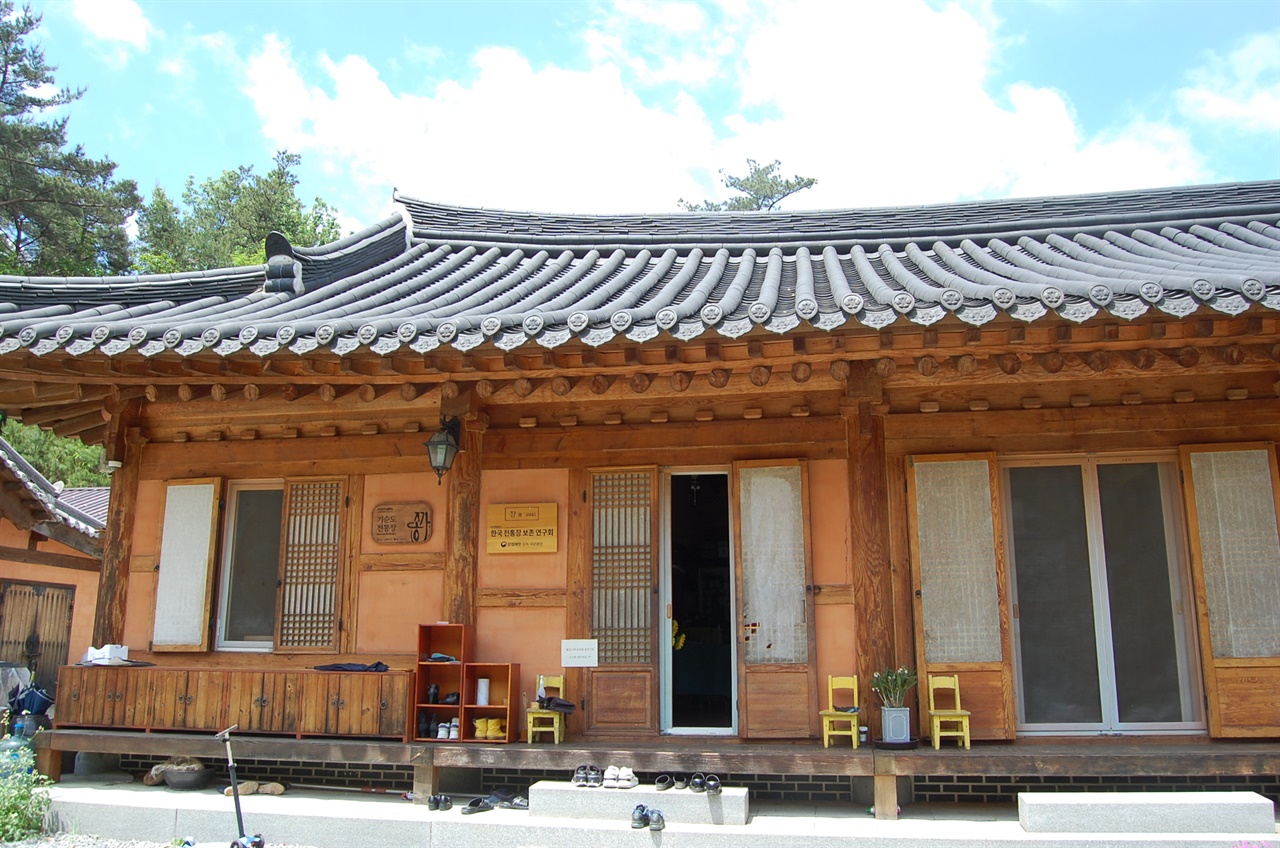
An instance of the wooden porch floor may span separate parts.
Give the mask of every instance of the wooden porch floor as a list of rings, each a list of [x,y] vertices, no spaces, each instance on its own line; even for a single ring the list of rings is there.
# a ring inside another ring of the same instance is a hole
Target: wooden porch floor
[[[926,742],[914,750],[888,750],[872,746],[823,748],[819,740],[742,741],[717,737],[665,737],[644,740],[572,741],[562,744],[405,743],[397,741],[238,735],[232,740],[237,758],[411,765],[416,767],[562,770],[569,774],[578,764],[626,761],[636,772],[709,771],[720,773],[838,775],[1036,775],[1129,776],[1280,775],[1280,745],[1274,740],[1211,740],[1205,737],[1041,738],[1001,742],[977,742],[967,751],[951,743],[936,751]],[[169,733],[108,730],[60,729],[40,733],[35,741],[39,749],[158,756],[184,755],[220,759],[226,751],[210,734]]]

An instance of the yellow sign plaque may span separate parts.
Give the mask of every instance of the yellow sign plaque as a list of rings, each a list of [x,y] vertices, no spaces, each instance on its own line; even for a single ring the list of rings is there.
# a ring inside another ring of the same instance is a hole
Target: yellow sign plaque
[[[487,553],[548,553],[557,551],[557,503],[531,503],[527,504],[497,504],[488,506]]]

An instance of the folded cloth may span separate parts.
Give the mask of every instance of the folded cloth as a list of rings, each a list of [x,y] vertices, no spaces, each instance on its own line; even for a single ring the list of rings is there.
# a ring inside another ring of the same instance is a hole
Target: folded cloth
[[[429,657],[429,661],[436,662],[457,662],[456,658],[446,654],[435,652]]]
[[[539,699],[538,703],[542,709],[568,714],[573,714],[576,709],[576,705],[570,701],[553,696]]]
[[[384,672],[389,670],[390,667],[378,660],[371,664],[349,663],[336,663],[314,666],[316,670],[330,671],[377,672]]]

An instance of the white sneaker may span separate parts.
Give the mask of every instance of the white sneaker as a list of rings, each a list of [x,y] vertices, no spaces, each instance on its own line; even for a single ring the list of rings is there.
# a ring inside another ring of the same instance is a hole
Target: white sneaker
[[[639,782],[632,769],[628,767],[621,767],[618,772],[616,787],[622,789],[628,789],[636,787]]]
[[[618,788],[619,784],[618,780],[619,776],[619,768],[610,764],[605,770],[602,784],[603,788]]]
[[[455,717],[451,720],[448,731],[448,739],[452,741],[454,740],[458,740],[460,735],[460,726],[459,719]]]

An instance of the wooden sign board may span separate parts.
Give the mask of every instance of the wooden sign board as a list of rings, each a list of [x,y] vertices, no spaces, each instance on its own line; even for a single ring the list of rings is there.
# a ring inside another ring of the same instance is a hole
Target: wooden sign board
[[[557,503],[532,503],[528,504],[502,504],[492,505],[488,508],[487,553],[548,553],[557,551]]]
[[[432,532],[432,518],[430,505],[425,502],[380,503],[373,509],[372,520],[372,536],[375,543],[382,544],[408,544],[424,542],[430,539]]]

